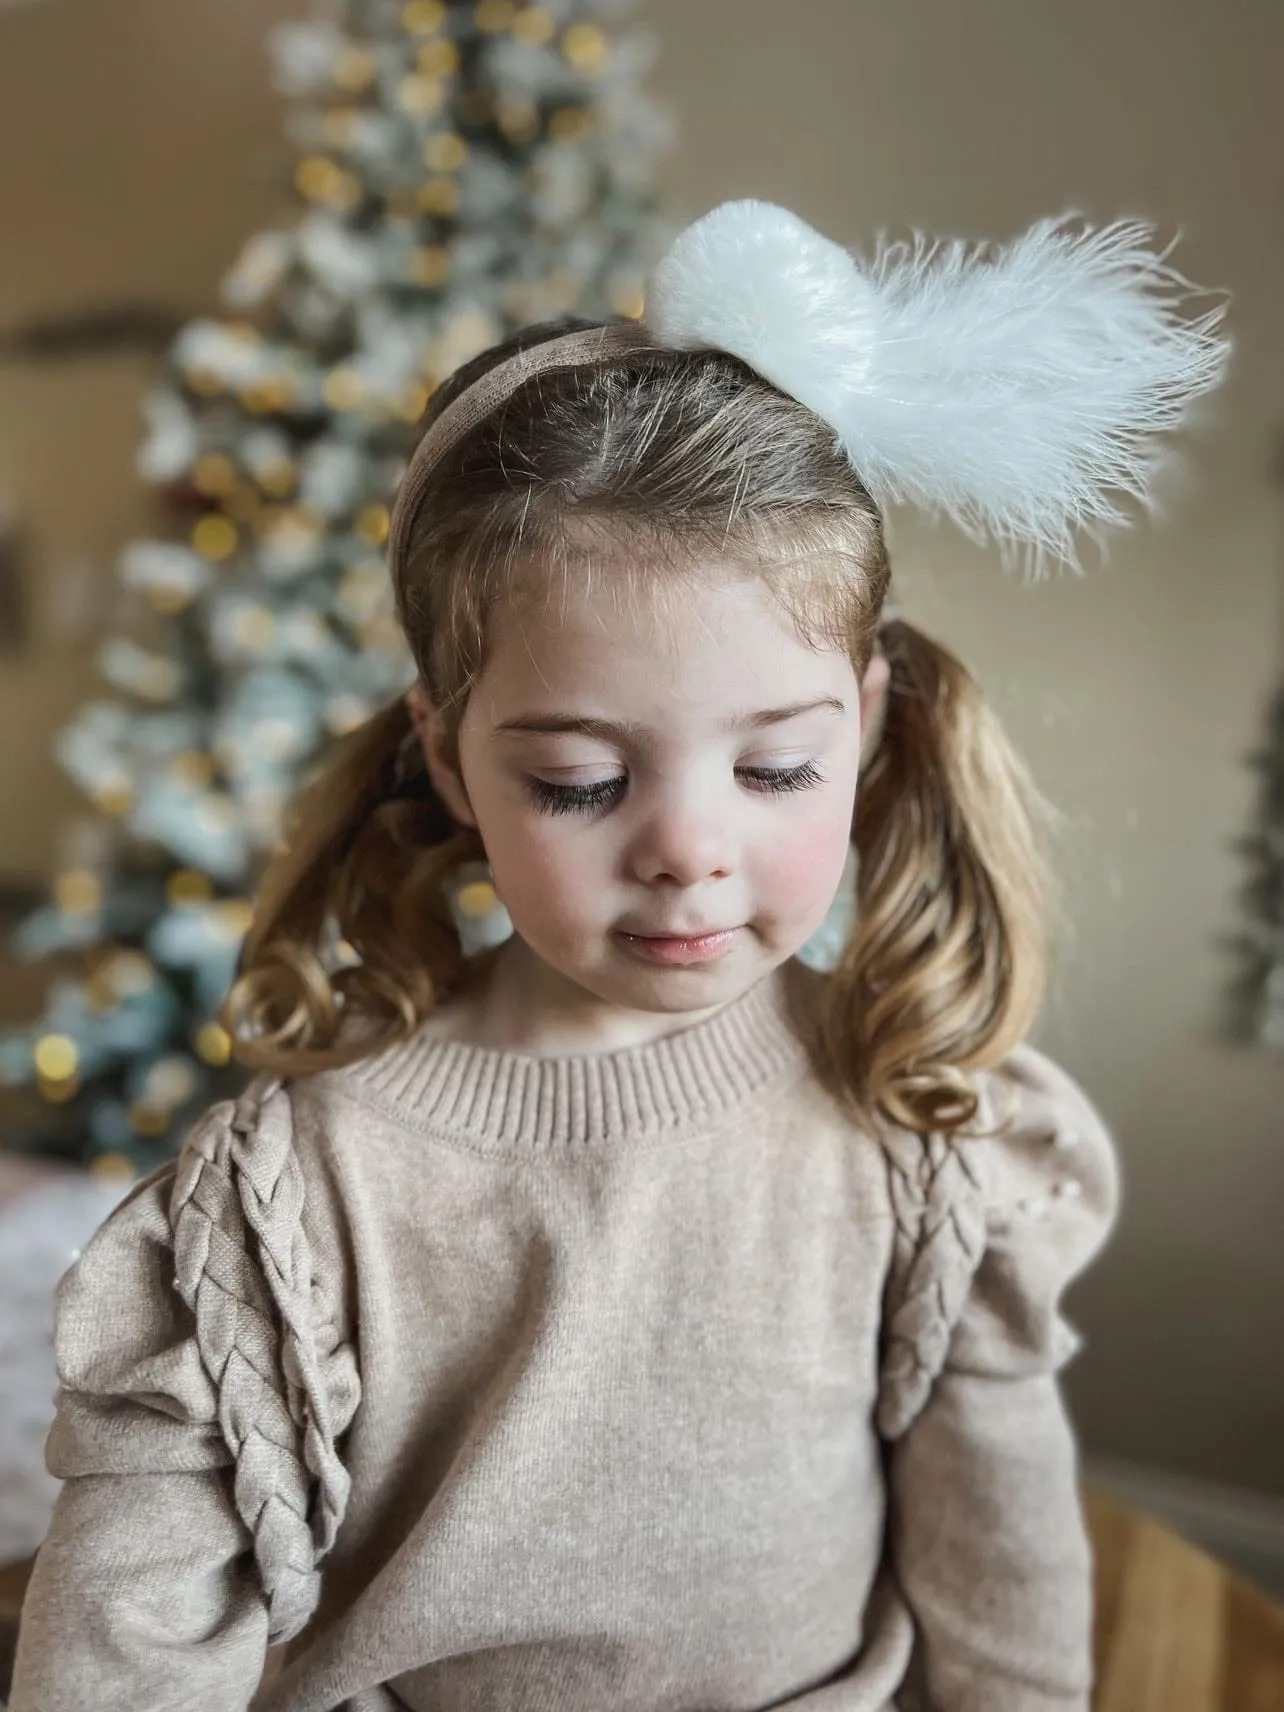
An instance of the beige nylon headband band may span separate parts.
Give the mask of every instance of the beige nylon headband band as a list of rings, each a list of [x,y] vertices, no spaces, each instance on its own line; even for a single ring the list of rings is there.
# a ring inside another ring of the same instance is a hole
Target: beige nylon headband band
[[[419,505],[435,467],[442,457],[525,382],[541,374],[588,365],[603,360],[657,349],[656,342],[639,322],[628,322],[574,331],[519,352],[487,372],[451,402],[432,423],[414,451],[398,491],[390,520],[387,555],[394,581]]]

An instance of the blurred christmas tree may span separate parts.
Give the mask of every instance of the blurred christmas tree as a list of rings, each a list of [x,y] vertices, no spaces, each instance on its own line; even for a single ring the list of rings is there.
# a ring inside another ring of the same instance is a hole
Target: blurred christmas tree
[[[1251,836],[1236,841],[1236,848],[1249,859],[1252,871],[1241,896],[1249,922],[1235,941],[1244,968],[1233,993],[1237,1037],[1284,1051],[1284,691],[1279,692],[1269,713],[1266,746],[1249,759],[1261,775],[1255,828]]]
[[[643,39],[609,33],[631,0],[351,0],[276,32],[270,45],[300,154],[294,177],[304,208],[296,226],[254,236],[222,284],[227,319],[193,321],[178,334],[145,412],[150,427],[139,471],[164,491],[168,538],[134,542],[121,556],[120,578],[148,612],[143,633],[111,637],[99,665],[118,698],[91,702],[58,741],[57,754],[95,811],[71,829],[49,901],[19,926],[13,950],[29,960],[74,951],[78,975],[53,980],[45,1017],[0,1039],[0,1082],[39,1090],[38,1116],[10,1142],[90,1163],[101,1176],[126,1181],[168,1157],[198,1112],[244,1082],[216,1016],[234,971],[260,862],[280,837],[282,806],[328,745],[409,684],[412,673],[395,625],[382,551],[391,496],[430,393],[459,364],[519,325],[573,311],[595,317],[640,313],[642,281],[663,240],[650,192],[654,158],[666,140],[666,118],[640,87],[651,53]]]

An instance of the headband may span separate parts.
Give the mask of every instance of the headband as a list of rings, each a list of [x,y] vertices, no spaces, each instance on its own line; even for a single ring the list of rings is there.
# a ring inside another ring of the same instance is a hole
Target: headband
[[[497,364],[457,395],[431,424],[415,448],[396,497],[389,526],[388,547],[389,563],[397,563],[407,543],[414,518],[433,471],[442,458],[495,410],[510,399],[523,384],[539,375],[572,369],[655,349],[656,341],[638,323],[628,322],[577,330],[523,350]]]
[[[448,404],[415,449],[395,502],[388,545],[392,563],[403,552],[418,505],[440,457],[534,377],[653,349],[722,350],[734,355],[831,425],[844,452],[879,507],[906,502],[950,516],[971,538],[1024,549],[1036,574],[1049,556],[1075,567],[1075,533],[1127,521],[1121,497],[1150,506],[1161,435],[1183,423],[1191,403],[1222,380],[1231,346],[1220,332],[1224,301],[1191,318],[1181,312],[1196,289],[1150,248],[1147,225],[1123,220],[1096,230],[1068,216],[1039,222],[1005,247],[915,237],[909,243],[880,243],[865,263],[784,209],[757,200],[725,203],[680,233],[651,278],[643,321],[580,330],[537,345],[496,365]]]

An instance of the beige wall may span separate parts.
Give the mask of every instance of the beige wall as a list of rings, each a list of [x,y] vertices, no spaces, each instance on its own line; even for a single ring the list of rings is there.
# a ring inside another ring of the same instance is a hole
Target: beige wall
[[[1026,590],[952,535],[898,519],[894,536],[900,600],[962,655],[988,688],[1046,790],[1067,815],[1066,866],[1076,936],[1037,1038],[1087,1084],[1114,1126],[1125,1162],[1128,1205],[1113,1250],[1074,1298],[1090,1346],[1069,1384],[1089,1448],[1283,1492],[1284,1060],[1221,1044],[1215,1032],[1242,867],[1232,845],[1248,824],[1254,780],[1245,763],[1284,665],[1284,498],[1271,476],[1284,408],[1284,231],[1279,212],[1279,72],[1284,63],[1284,6],[1264,0],[814,0],[652,0],[644,8],[664,42],[658,85],[679,110],[684,140],[665,177],[675,214],[691,215],[732,194],[782,200],[841,240],[857,243],[882,224],[1005,236],[1040,214],[1075,204],[1094,217],[1141,212],[1182,225],[1187,271],[1233,290],[1241,357],[1214,430],[1196,450],[1168,522],[1119,543],[1107,567]],[[0,22],[0,212],[5,240],[0,325],[28,309],[147,288],[191,304],[207,302],[218,274],[271,205],[276,123],[258,40],[270,19],[303,13],[305,1],[49,0]],[[141,369],[127,361],[20,378],[0,371],[0,477],[28,506],[43,563],[75,549],[109,553],[145,511],[129,477]],[[90,685],[85,662],[45,648],[20,667],[1,663],[0,872],[41,872],[64,802],[43,759],[49,734]]]
[[[0,329],[39,315],[127,300],[154,300],[196,311],[213,307],[218,280],[251,230],[270,221],[293,158],[281,138],[279,106],[269,86],[263,37],[271,22],[304,14],[305,0],[224,0],[216,8],[184,0],[45,0],[0,18]],[[15,499],[31,538],[34,567],[33,647],[22,659],[0,658],[0,881],[47,871],[64,818],[82,799],[48,760],[49,739],[86,696],[110,693],[92,671],[93,644],[59,625],[56,579],[63,567],[91,557],[110,578],[114,553],[131,535],[150,526],[149,496],[132,472],[143,429],[139,399],[149,372],[144,358],[126,355],[43,367],[0,364],[0,497]]]

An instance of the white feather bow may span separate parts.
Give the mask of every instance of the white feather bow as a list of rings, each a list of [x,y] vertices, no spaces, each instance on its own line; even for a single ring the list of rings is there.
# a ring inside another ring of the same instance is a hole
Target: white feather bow
[[[1191,401],[1219,384],[1229,355],[1221,303],[1189,319],[1181,309],[1195,289],[1148,246],[1151,228],[1131,220],[1092,230],[1070,215],[1042,221],[1005,247],[926,239],[880,243],[867,265],[787,211],[760,201],[725,203],[680,233],[653,276],[644,320],[667,346],[728,350],[828,421],[879,506],[907,502],[949,514],[972,538],[1027,548],[1036,574],[1047,555],[1075,565],[1074,533],[1128,520],[1118,501],[1129,496],[1147,506],[1162,451],[1156,437],[1180,424]]]

